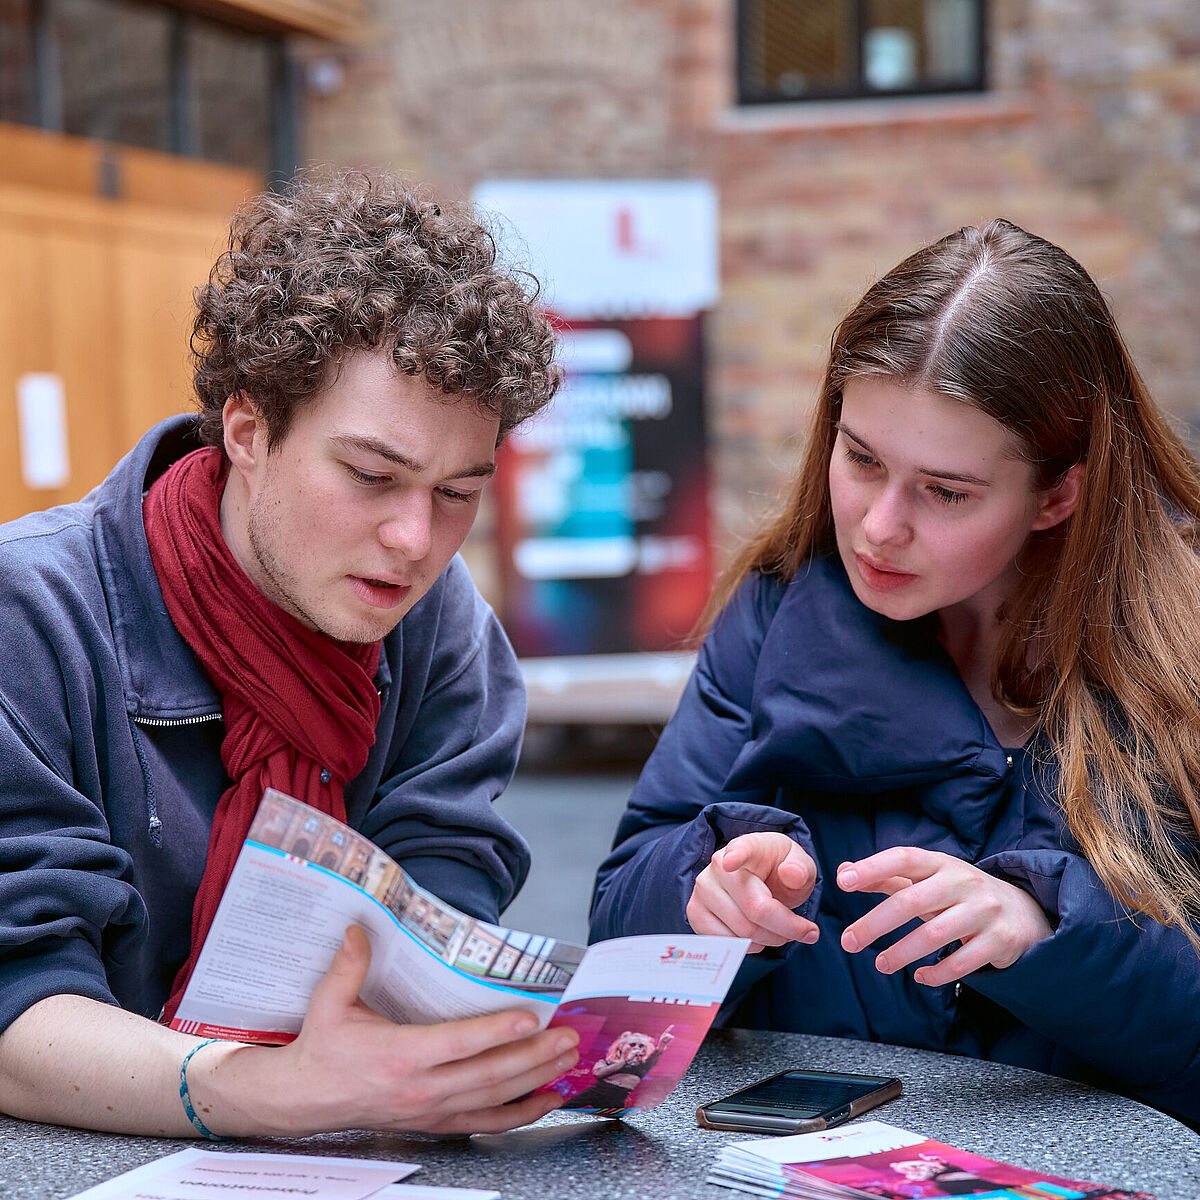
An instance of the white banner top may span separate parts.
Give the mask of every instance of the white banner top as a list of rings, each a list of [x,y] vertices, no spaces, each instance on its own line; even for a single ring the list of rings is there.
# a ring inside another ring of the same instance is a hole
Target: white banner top
[[[719,295],[717,199],[713,186],[704,180],[557,180],[497,181],[480,184],[473,199],[493,228],[506,263],[532,271],[542,283],[546,306],[567,320],[690,316],[711,307]]]

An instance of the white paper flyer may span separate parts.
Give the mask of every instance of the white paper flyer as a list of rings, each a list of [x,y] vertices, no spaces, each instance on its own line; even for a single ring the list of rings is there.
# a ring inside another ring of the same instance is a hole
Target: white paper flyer
[[[285,1198],[308,1197],[314,1200],[363,1200],[417,1170],[417,1164],[311,1155],[213,1151],[188,1148],[134,1169],[77,1194],[74,1200],[199,1200],[209,1197],[235,1194]]]

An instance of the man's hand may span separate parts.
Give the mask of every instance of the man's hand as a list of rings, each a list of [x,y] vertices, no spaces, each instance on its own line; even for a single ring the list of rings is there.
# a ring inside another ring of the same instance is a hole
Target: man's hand
[[[916,919],[924,923],[877,956],[875,965],[883,974],[890,974],[957,941],[962,945],[939,962],[919,968],[914,974],[916,982],[934,987],[950,983],[983,966],[1008,967],[1038,941],[1053,933],[1047,916],[1035,900],[1024,890],[950,855],[914,847],[895,847],[838,868],[837,883],[846,892],[882,892],[888,897],[843,932],[841,943],[846,951],[856,953],[880,937]]]
[[[816,881],[816,867],[809,855],[786,835],[775,833],[756,833],[739,836],[715,853],[697,879],[686,909],[688,924],[697,933],[750,938],[752,954],[767,946],[781,946],[791,941],[816,942],[818,935],[817,925],[791,911],[809,898]]]
[[[577,1064],[577,1032],[560,1026],[536,1033],[537,1019],[528,1011],[514,1010],[430,1026],[396,1025],[363,1004],[357,995],[370,965],[370,945],[361,928],[351,926],[326,975],[314,990],[301,1032],[290,1046],[266,1052],[255,1050],[253,1067],[270,1073],[272,1086],[254,1088],[260,1101],[271,1095],[266,1123],[285,1135],[352,1128],[452,1133],[500,1131],[535,1121],[562,1103],[555,1093],[528,1095]],[[250,1053],[241,1065],[236,1054],[218,1069],[241,1075],[251,1068]],[[219,1101],[211,1104],[214,1132],[225,1132]]]
[[[328,971],[314,990],[300,1035],[288,1046],[273,1047],[227,1042],[207,1046],[190,1061],[187,1071],[190,1097],[199,1117],[213,1133],[242,1137],[266,1135],[295,1136],[350,1129],[415,1130],[444,1133],[494,1132],[533,1122],[562,1103],[555,1093],[529,1095],[576,1064],[577,1033],[565,1026],[536,1032],[535,1015],[519,1009],[429,1026],[395,1025],[357,999],[370,962],[370,947],[363,930],[352,926]],[[0,1111],[21,1118],[115,1132],[177,1137],[197,1136],[179,1101],[179,1065],[198,1040],[106,1003],[75,995],[57,995],[33,1004],[0,1035]]]

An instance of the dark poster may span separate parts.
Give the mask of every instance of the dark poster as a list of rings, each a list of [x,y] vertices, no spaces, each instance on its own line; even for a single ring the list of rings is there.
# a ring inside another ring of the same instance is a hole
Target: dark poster
[[[526,657],[678,649],[702,611],[711,581],[703,391],[703,317],[693,316],[570,322],[564,329],[565,384],[549,413],[514,434],[501,450],[502,466],[497,479],[503,591],[502,619],[519,655]]]

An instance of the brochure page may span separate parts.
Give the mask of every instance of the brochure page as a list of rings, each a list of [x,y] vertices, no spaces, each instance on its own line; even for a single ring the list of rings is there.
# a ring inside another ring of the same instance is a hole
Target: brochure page
[[[567,1099],[565,1107],[614,1116],[634,1108],[649,1108],[666,1098],[691,1062],[712,1023],[742,961],[747,943],[739,939],[691,935],[680,938],[659,935],[617,939],[590,946],[550,1023],[571,1026],[580,1033],[579,1064],[549,1086]]]
[[[349,924],[361,925],[370,940],[373,960],[360,995],[365,1003],[397,1023],[433,1023],[514,1008],[533,1010],[543,1024],[570,1024],[581,1033],[580,1066],[550,1086],[567,1098],[567,1106],[609,1115],[658,1103],[670,1092],[693,1058],[737,972],[749,943],[742,939],[679,935],[654,935],[617,939],[586,948],[550,937],[507,929],[466,915],[416,884],[389,855],[343,823],[271,788],[262,799],[171,1027],[188,1033],[256,1043],[286,1043],[298,1035],[312,990],[327,970]]]
[[[818,1132],[734,1143],[723,1148],[706,1182],[757,1194],[811,1198],[856,1197],[885,1197],[894,1200],[931,1200],[945,1196],[973,1196],[990,1200],[1026,1200],[1034,1196],[1057,1200],[1154,1200],[1148,1194],[1063,1178],[983,1157],[881,1122],[865,1121]]]

